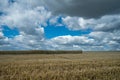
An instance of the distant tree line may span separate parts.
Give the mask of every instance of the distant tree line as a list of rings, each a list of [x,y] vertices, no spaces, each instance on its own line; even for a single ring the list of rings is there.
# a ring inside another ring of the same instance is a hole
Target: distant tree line
[[[78,51],[74,50],[73,51],[65,50],[31,50],[29,51],[0,51],[0,55],[9,54],[17,54],[15,55],[20,54],[81,54],[82,52],[82,50],[76,50]]]

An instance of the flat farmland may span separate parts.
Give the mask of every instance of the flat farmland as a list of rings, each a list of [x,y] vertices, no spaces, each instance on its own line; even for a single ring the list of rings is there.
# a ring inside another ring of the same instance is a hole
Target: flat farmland
[[[58,53],[54,54],[20,54],[20,53],[16,55],[17,54],[0,54],[0,80],[120,80],[120,52],[111,51],[108,52],[83,52],[82,54],[80,53],[73,53],[75,52],[68,54],[70,53],[64,54],[65,53],[57,54]]]

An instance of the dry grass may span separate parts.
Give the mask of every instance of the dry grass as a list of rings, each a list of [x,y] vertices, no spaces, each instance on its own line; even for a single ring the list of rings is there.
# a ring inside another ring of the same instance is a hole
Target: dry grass
[[[43,54],[32,54],[26,55],[28,54],[20,55],[0,55],[0,80],[120,80],[120,52],[86,52],[82,54]]]

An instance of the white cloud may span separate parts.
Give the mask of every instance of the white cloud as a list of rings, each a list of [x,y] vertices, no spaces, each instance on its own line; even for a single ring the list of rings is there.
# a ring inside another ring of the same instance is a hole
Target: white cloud
[[[44,9],[46,8],[39,6],[41,7],[37,7],[33,9],[28,10],[24,10],[24,6],[21,10],[21,6],[17,4],[16,4],[10,8],[9,9],[7,13],[9,14],[7,15],[1,16],[0,20],[1,18],[1,21],[0,22],[4,24],[9,25],[11,27],[20,27],[20,28],[28,26],[26,27],[37,26],[40,24],[45,25],[46,25],[46,21],[51,15],[52,14]]]
[[[4,35],[0,30],[0,45],[6,45],[8,44],[8,38],[4,36]],[[0,46],[1,47],[3,46]]]
[[[68,35],[64,36],[59,36],[51,39],[49,42],[53,48],[60,49],[67,49],[74,50],[74,49],[78,50],[76,49],[80,50],[84,50],[84,48],[82,47],[86,46],[86,47],[91,45],[94,44],[94,39],[89,39],[88,37],[84,36],[73,36]]]
[[[29,28],[30,28],[34,29],[34,27],[41,25],[47,25],[46,23],[46,19],[47,21],[49,17],[50,19],[51,14],[52,13],[48,11],[42,6],[37,4],[39,3],[33,0],[17,0],[15,3],[11,4],[9,4],[9,7],[5,8],[7,7],[3,7],[5,11],[6,12],[2,11],[7,15],[4,15],[0,16],[0,24],[7,25],[12,28],[13,27],[19,27],[17,28],[24,30],[22,29],[26,29],[24,28],[31,30]],[[3,0],[3,2],[1,1],[2,3],[0,4],[5,4]],[[30,27],[28,28],[26,27]]]
[[[52,16],[49,20],[49,24],[51,25],[58,26],[64,26],[64,25],[61,19],[61,22],[60,19],[61,18],[63,17],[59,16],[54,16],[56,17]]]
[[[114,31],[116,28],[116,30],[120,29],[119,25],[120,27],[120,15],[110,15],[108,16],[104,16],[99,19],[95,20],[94,19],[94,23],[97,23],[93,26],[95,26],[94,29],[94,30],[99,31]]]
[[[76,17],[72,17],[68,16],[64,18],[62,18],[64,24],[67,25],[68,29],[73,30],[79,30],[80,28],[79,24],[78,23],[78,18]]]
[[[108,32],[98,31],[100,32],[97,31],[95,32],[93,32],[89,34],[89,37],[93,38],[95,40],[94,44],[101,46],[104,46],[102,47],[106,49],[104,50],[120,50],[120,36],[119,38],[120,35],[118,34],[120,31],[115,32],[117,31],[112,32]]]
[[[0,32],[0,39],[4,37],[2,36],[4,36],[2,32]]]
[[[86,44],[91,44],[95,41],[92,39],[88,39],[88,37],[82,36],[73,36],[67,35],[65,36],[59,36],[52,39],[52,41],[58,44],[64,45],[65,44],[73,44],[71,45],[76,44],[74,45],[79,44],[77,45]]]
[[[69,16],[62,18],[64,24],[67,25],[68,29],[73,30],[84,30],[90,28],[92,29],[96,24],[94,19],[85,19],[81,17],[72,17]]]
[[[66,26],[67,24],[68,29],[73,30],[79,30],[92,29],[96,31],[112,31],[116,29],[118,29],[116,30],[120,29],[119,25],[120,27],[120,15],[108,15],[110,16],[107,15],[105,16],[104,16],[98,19],[91,19],[93,18],[89,19],[85,19],[81,17],[72,17],[68,16],[63,18],[63,22]]]

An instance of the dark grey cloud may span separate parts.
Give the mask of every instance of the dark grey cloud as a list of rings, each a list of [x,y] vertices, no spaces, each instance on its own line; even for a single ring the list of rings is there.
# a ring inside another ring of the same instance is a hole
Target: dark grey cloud
[[[76,16],[88,18],[96,18],[100,17],[104,15],[119,14],[120,12],[120,4],[119,6],[120,0],[34,0],[36,1],[32,0],[3,0],[5,1],[1,0],[0,1],[0,10],[3,11],[4,11],[4,8],[9,6],[11,2],[12,3],[16,2],[23,5],[24,3],[26,8],[28,7],[28,6],[32,8],[40,6],[44,6],[55,14],[63,14],[72,16]],[[29,5],[30,4],[32,5]]]
[[[72,16],[77,16],[89,18],[95,18],[100,17],[104,15],[112,14],[116,14],[120,13],[120,0],[48,0],[50,1],[46,0],[48,1],[45,0],[44,2],[48,7],[48,8],[54,12],[56,14],[64,14]]]

